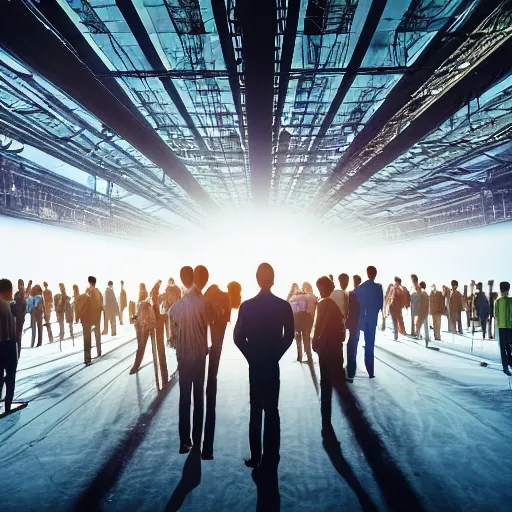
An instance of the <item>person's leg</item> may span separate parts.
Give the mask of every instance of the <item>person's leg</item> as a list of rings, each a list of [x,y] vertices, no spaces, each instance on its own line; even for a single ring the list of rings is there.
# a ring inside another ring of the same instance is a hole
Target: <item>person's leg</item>
[[[425,333],[425,343],[427,347],[430,340],[429,327],[429,322],[428,315],[427,315],[424,320],[423,325]]]
[[[332,400],[332,386],[330,372],[329,361],[327,361],[325,357],[319,357],[320,375],[321,408],[322,428],[326,428],[331,426]]]
[[[204,413],[204,383],[205,379],[206,357],[204,357],[194,362],[193,369],[193,387],[194,407],[193,418],[192,439],[195,446],[200,447],[202,438]]]
[[[279,367],[277,364],[276,367],[270,369],[266,375],[265,390],[263,397],[263,405],[265,414],[263,444],[263,453],[262,462],[266,465],[274,466],[278,464],[280,459],[280,419],[278,407],[280,386]]]
[[[162,383],[162,387],[166,387],[168,380],[168,373],[166,357],[165,352],[164,328],[165,322],[165,318],[158,318],[156,324],[156,341],[159,366]]]
[[[508,366],[512,367],[512,329],[508,328],[504,329],[505,333],[505,344],[506,360],[508,364]]]
[[[91,363],[91,349],[92,335],[91,331],[92,327],[90,324],[86,324],[82,323],[83,330],[84,346],[84,362],[87,364]]]
[[[356,368],[357,350],[360,333],[359,329],[349,331],[349,339],[347,345],[347,378],[354,378],[356,372]]]
[[[211,347],[209,354],[208,375],[206,391],[206,410],[205,429],[203,445],[203,454],[209,455],[213,455],[214,436],[215,432],[216,412],[217,377],[221,353],[222,349],[222,345],[217,343]]]
[[[117,323],[116,316],[113,316],[111,320],[111,326],[112,336],[116,336],[117,334]]]
[[[295,337],[297,346],[297,361],[302,362],[302,335],[300,331],[296,331],[295,333]]]
[[[416,337],[419,339],[421,336],[421,328],[424,322],[424,315],[418,315],[416,318],[416,322],[415,327]]]
[[[485,340],[487,328],[487,320],[488,322],[487,316],[481,315],[480,314],[480,319],[482,330],[483,337]]]
[[[415,309],[412,308],[412,304],[411,306],[410,312],[411,314],[411,336],[415,336],[415,319],[416,313]]]
[[[394,340],[397,341],[398,339],[398,320],[397,316],[393,313],[391,315],[393,324],[394,336]]]
[[[371,323],[367,324],[364,331],[365,339],[365,364],[369,377],[372,378],[374,377],[374,350],[376,327],[375,322],[371,321]]]
[[[311,329],[308,327],[303,333],[304,348],[307,356],[307,360],[309,364],[312,364],[313,360],[312,356],[311,339]]]
[[[59,326],[59,339],[62,341],[64,338],[65,333],[64,330],[64,314],[57,313],[57,319]]]
[[[24,317],[19,317],[15,319],[16,337],[16,338],[18,345],[18,358],[19,358],[21,351],[21,347],[23,335]]]
[[[263,398],[264,390],[262,390],[262,385],[267,376],[263,374],[263,370],[256,367],[249,367],[250,401],[250,414],[249,435],[249,439],[251,455],[251,460],[255,463],[260,463],[262,455],[262,442],[261,437],[263,406]]]
[[[33,348],[35,344],[36,332],[36,328],[37,328],[36,324],[36,320],[35,313],[33,312],[30,313],[31,327],[31,348]]]
[[[406,333],[405,326],[403,318],[403,313],[401,308],[400,310],[397,314],[398,326],[398,330],[400,334],[405,335]]]
[[[441,325],[441,315],[439,314],[434,314],[432,315],[432,319],[434,330],[434,337],[437,341],[441,340],[441,331],[440,333]]]
[[[462,313],[463,312],[459,311],[457,316],[458,330],[459,334],[463,334],[462,323]]]
[[[180,443],[183,445],[192,445],[191,437],[190,414],[191,402],[192,380],[191,369],[189,364],[184,362],[180,363],[178,361],[179,381],[180,394],[179,403],[179,431]]]
[[[7,412],[11,410],[11,407],[14,396],[16,370],[18,361],[17,346],[16,340],[5,342],[3,342],[3,355],[2,359],[4,359],[3,368],[5,372],[5,383],[6,387],[5,404],[5,409]]]
[[[101,329],[100,325],[101,321],[101,317],[100,316],[97,320],[95,327],[95,336],[97,352],[97,357],[100,357],[102,352],[101,343]]]
[[[42,346],[43,330],[43,316],[42,312],[37,312],[36,317],[37,328],[38,334],[38,338],[37,345],[38,347]],[[53,336],[51,340],[52,342],[53,340]]]
[[[102,333],[103,335],[107,335],[108,333],[108,321],[106,316],[106,312],[104,309],[103,314],[103,325],[104,325]]]
[[[120,311],[119,318],[119,324],[122,325],[123,325],[124,308],[123,307]]]
[[[137,337],[138,345],[137,351],[134,363],[132,368],[130,371],[132,374],[137,372],[143,359],[146,347],[150,334],[150,329],[139,326],[137,326],[138,333]]]

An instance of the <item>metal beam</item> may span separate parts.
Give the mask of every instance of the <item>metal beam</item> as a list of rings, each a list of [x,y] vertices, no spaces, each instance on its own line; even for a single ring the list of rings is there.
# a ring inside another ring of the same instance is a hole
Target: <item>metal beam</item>
[[[347,149],[337,164],[330,179],[323,185],[314,202],[320,204],[325,196],[336,181],[336,174],[346,167],[360,151],[364,149],[372,139],[376,137],[388,121],[395,115],[410,101],[411,95],[421,88],[443,62],[447,60],[467,39],[467,35],[474,31],[486,17],[490,15],[502,1],[500,0],[488,0],[479,2],[455,33],[450,36],[446,30],[467,10],[474,0],[465,0],[458,7],[442,29],[436,35],[422,54],[386,97],[383,103],[364,126]]]
[[[242,34],[243,57],[245,68],[246,104],[248,132],[249,157],[251,172],[252,199],[259,204],[267,204],[269,199],[272,171],[272,139],[274,84],[274,73],[276,54],[275,41],[277,25],[277,10],[275,0],[248,0],[237,3],[236,15],[240,23]]]
[[[158,166],[204,208],[208,209],[217,208],[216,204],[151,126],[137,117],[106,88],[58,36],[48,26],[45,20],[23,2],[7,2],[2,4],[0,15],[0,44],[19,57],[31,68],[68,94]]]
[[[116,0],[116,4],[137,41],[144,55],[155,72],[160,73],[164,73],[167,71],[151,40],[135,7],[132,0]],[[207,152],[208,148],[187,110],[179,93],[169,77],[163,76],[159,78],[164,88],[176,107],[181,116],[194,137],[200,149]]]
[[[321,214],[325,214],[332,206],[354,191],[362,184],[393,161],[458,111],[471,100],[481,95],[495,83],[510,73],[510,67],[508,57],[512,51],[512,37],[509,35],[500,46],[493,51],[487,58],[482,60],[473,68],[472,72],[465,75],[453,85],[430,106],[426,108],[418,115],[399,133],[387,143],[381,151],[374,153],[372,158],[347,179],[341,188],[326,201],[322,205],[320,209]]]

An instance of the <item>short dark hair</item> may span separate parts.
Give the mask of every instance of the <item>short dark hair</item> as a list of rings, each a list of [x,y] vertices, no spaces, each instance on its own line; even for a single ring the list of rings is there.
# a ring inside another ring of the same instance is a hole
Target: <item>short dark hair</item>
[[[348,286],[349,282],[349,278],[348,274],[344,273],[343,273],[338,276],[338,280],[340,284],[340,287],[344,289],[345,288]]]
[[[120,281],[121,285],[124,285],[124,281],[122,280]]]
[[[48,287],[48,283],[45,281],[44,280],[43,285],[44,287]]]
[[[478,290],[482,290],[483,286],[483,284],[484,283],[480,282],[476,284],[476,287]]]
[[[421,281],[419,285],[421,289],[426,289],[426,283],[423,281]]]
[[[410,276],[412,281],[416,283],[418,282],[418,276],[415,274],[411,274],[411,276]]]
[[[335,287],[334,284],[330,278],[330,277],[326,276],[322,276],[316,281],[316,285],[322,298],[325,298],[330,296]]]
[[[108,286],[113,286],[113,281],[109,280],[108,282]]]
[[[500,283],[500,291],[502,292],[509,291],[510,289],[510,283],[505,281],[501,282]]]
[[[368,278],[372,280],[376,278],[377,274],[377,270],[376,267],[372,266],[368,266],[367,269],[367,274]]]
[[[193,284],[194,280],[194,271],[192,267],[190,266],[184,266],[180,271],[180,278],[183,284],[186,288],[191,288]]]
[[[206,267],[201,264],[194,269],[193,278],[194,283],[197,288],[201,290],[205,287],[209,279],[209,273]]]
[[[353,276],[353,280],[355,285],[358,286],[361,284],[362,280],[360,276],[356,274],[356,275]]]
[[[395,283],[399,284],[399,286],[402,282],[401,278],[397,276],[394,279]]]
[[[7,279],[0,279],[0,293],[5,293],[12,292],[13,288],[13,286],[11,281]]]
[[[22,279],[18,279],[18,287],[21,283],[21,285],[24,285],[24,280]]]
[[[96,279],[94,276],[89,276],[88,278],[88,282],[95,285],[97,280]]]
[[[458,287],[458,281],[456,280],[452,280],[451,282],[451,286],[454,287]]]
[[[271,288],[274,283],[275,275],[273,267],[267,263],[263,263],[259,265],[257,270],[256,277],[258,284],[261,288]]]

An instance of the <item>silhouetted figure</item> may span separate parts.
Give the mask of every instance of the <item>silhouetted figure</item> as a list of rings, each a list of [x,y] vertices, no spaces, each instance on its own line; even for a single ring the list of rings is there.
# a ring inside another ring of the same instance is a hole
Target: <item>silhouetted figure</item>
[[[347,377],[347,381],[352,382],[356,372],[357,349],[360,333],[359,322],[360,324],[360,308],[359,301],[355,292],[361,281],[361,278],[357,275],[353,276],[354,286],[354,291],[349,292],[348,309],[348,317],[345,323],[345,327],[349,332],[349,338],[347,344],[347,365],[346,369]]]
[[[402,286],[402,282],[399,277],[395,277],[393,285],[388,296],[389,304],[389,311],[392,317],[394,332],[394,340],[398,342],[398,334],[406,334],[403,316],[403,309],[405,306],[405,292]]]
[[[84,347],[84,363],[87,365],[91,364],[91,355],[92,329],[94,327],[97,352],[97,357],[101,357],[101,319],[103,308],[103,297],[101,293],[96,287],[96,278],[93,276],[89,276],[88,279],[89,286],[84,294],[78,296],[78,309],[79,317],[83,327]]]
[[[241,301],[241,287],[239,283],[233,282],[228,284],[228,293],[221,291],[217,285],[210,286],[204,296],[215,303],[222,312],[219,318],[210,326],[212,344],[209,350],[209,355],[208,374],[206,392],[206,408],[205,431],[203,443],[202,456],[203,460],[213,460],[213,455],[214,435],[215,431],[216,411],[217,378],[224,337],[227,324],[230,320],[232,308],[239,309]]]
[[[104,296],[104,315],[105,319],[103,333],[104,335],[108,334],[108,326],[110,323],[111,331],[111,336],[116,336],[117,332],[117,326],[116,317],[120,316],[120,311],[118,302],[115,293],[113,289],[113,282],[109,280]]]
[[[171,345],[171,336],[170,323],[168,313],[170,308],[177,300],[181,298],[181,291],[179,287],[175,285],[175,282],[173,278],[169,278],[167,286],[164,293],[159,296],[160,313],[166,317],[165,328],[165,334],[167,338],[167,342],[170,347]]]
[[[411,277],[412,287],[410,295],[411,319],[411,336],[416,336],[415,321],[417,314],[418,303],[420,298],[419,293],[419,280],[417,275],[411,274],[410,279]]]
[[[18,279],[18,289],[14,295],[14,301],[11,307],[11,309],[15,322],[16,339],[18,344],[18,357],[20,356],[23,333],[23,328],[27,311],[27,300],[30,294],[32,285],[32,281],[29,281],[27,290],[25,288],[23,279]]]
[[[124,311],[127,307],[128,306],[127,295],[126,291],[124,287],[124,281],[121,281],[121,286],[119,303],[120,313],[119,315],[120,325],[123,325],[123,319]]]
[[[342,314],[345,322],[348,315],[348,298],[349,294],[346,290],[348,286],[349,282],[349,276],[344,273],[339,275],[338,279],[341,289],[334,289],[331,294],[331,298],[338,306]]]
[[[444,304],[444,300],[442,292],[438,290],[435,284],[432,285],[431,293],[429,297],[429,310],[432,317],[433,326],[434,332],[434,337],[436,341],[441,341],[441,317],[445,310]]]
[[[303,333],[306,328],[306,323],[309,318],[307,312],[308,302],[306,298],[306,294],[300,289],[296,283],[293,283],[292,288],[288,296],[288,301],[293,311],[295,331],[295,337],[297,348],[297,361],[302,363],[303,349],[302,345],[303,339]],[[308,361],[311,361],[311,349],[310,344],[306,348],[308,355]]]
[[[452,333],[458,332],[459,334],[463,334],[462,325],[461,315],[463,308],[463,299],[462,295],[458,290],[458,283],[456,280],[452,280],[451,283],[452,289],[450,295],[450,316],[452,324]]]
[[[37,332],[37,345],[38,347],[42,345],[42,335],[44,311],[44,303],[41,286],[37,284],[32,287],[29,299],[27,301],[27,312],[29,312],[31,316],[31,347],[34,347],[36,340],[36,330]]]
[[[512,299],[509,295],[510,289],[510,283],[506,282],[500,282],[500,291],[501,297],[495,301],[495,317],[496,327],[498,328],[500,349],[503,371],[506,375],[510,376],[512,375],[508,366],[512,367]]]
[[[59,283],[60,292],[54,296],[54,303],[57,319],[59,326],[59,335],[61,342],[64,338],[65,334],[64,324],[67,323],[69,327],[70,336],[73,337],[73,309],[71,303],[71,298],[67,295],[65,287],[63,283]]]
[[[308,365],[313,365],[311,342],[311,336],[318,300],[318,298],[314,295],[312,287],[310,283],[304,281],[302,288],[304,295],[304,299],[306,300],[307,306],[305,313],[302,316],[300,326],[295,325],[296,337],[298,332],[304,344],[304,350],[306,353]]]
[[[483,291],[483,283],[479,282],[476,286],[477,291],[474,298],[474,307],[479,318],[481,323],[482,331],[483,335],[483,339],[485,339],[487,331],[487,323],[489,318],[490,310],[490,306],[489,301],[486,295]]]
[[[249,363],[250,402],[251,406],[249,434],[251,458],[245,462],[248,467],[255,468],[261,465],[269,467],[277,466],[279,462],[280,434],[280,422],[278,406],[280,382],[279,375],[279,361],[291,345],[294,335],[293,313],[289,304],[271,293],[274,282],[274,270],[269,264],[263,263],[258,267],[256,278],[261,290],[259,294],[241,305],[234,333],[234,341]],[[263,412],[265,412],[265,422],[262,457],[261,433]]]
[[[54,341],[51,324],[51,313],[53,309],[53,296],[52,292],[48,288],[48,283],[44,281],[43,286],[44,288],[42,292],[44,303],[44,320],[48,335],[49,343],[51,343]]]
[[[17,343],[15,327],[15,321],[11,311],[10,301],[13,300],[13,289],[12,282],[6,279],[0,279],[0,396],[2,395],[4,380],[6,385],[5,406],[5,411],[10,412],[15,388],[15,378],[18,359]]]
[[[151,292],[151,302],[154,310],[155,318],[155,328],[156,348],[158,363],[158,367],[160,371],[160,378],[161,382],[160,389],[164,388],[168,381],[168,375],[166,358],[165,353],[165,327],[168,322],[168,312],[161,312],[160,296],[159,292],[161,284],[161,279],[154,286]],[[157,374],[157,384],[159,380]]]
[[[178,363],[180,394],[179,417],[180,453],[188,453],[194,444],[198,449],[201,442],[203,425],[204,409],[204,385],[206,358],[208,351],[207,331],[209,326],[217,321],[222,312],[212,301],[203,296],[202,291],[208,282],[209,276],[208,270],[203,266],[197,266],[190,276],[190,267],[184,267],[180,273],[184,287],[189,290],[181,299],[175,302],[169,311],[172,335],[175,340],[176,355]],[[191,396],[193,391],[194,405],[192,439],[190,426]]]
[[[74,284],[73,287],[73,294],[74,302],[73,306],[75,323],[77,324],[79,321],[78,307],[77,306],[78,302],[78,298],[80,294],[78,285]]]
[[[323,429],[331,426],[332,396],[333,387],[340,381],[343,371],[343,341],[345,341],[345,327],[343,321],[343,315],[339,307],[330,296],[334,288],[334,284],[326,275],[317,280],[316,284],[322,299],[319,303],[313,338],[313,350],[318,353],[320,369],[321,411]]]
[[[429,297],[426,291],[426,284],[423,280],[418,287],[420,287],[418,307],[417,312],[416,329],[417,339],[421,339],[420,330],[422,326],[424,327],[425,337],[425,344],[427,348],[430,340],[429,331],[428,319],[429,305]]]
[[[364,331],[365,343],[365,365],[370,378],[374,378],[374,349],[376,328],[378,320],[378,315],[383,306],[383,290],[381,285],[374,282],[377,274],[376,268],[370,265],[367,269],[368,280],[364,283],[356,288],[354,292],[358,299],[360,307],[360,330]]]

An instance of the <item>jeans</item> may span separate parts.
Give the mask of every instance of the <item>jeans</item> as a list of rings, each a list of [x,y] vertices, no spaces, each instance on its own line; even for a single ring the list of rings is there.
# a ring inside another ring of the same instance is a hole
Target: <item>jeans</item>
[[[280,418],[278,408],[280,385],[279,362],[265,365],[255,364],[249,366],[250,400],[250,415],[249,436],[251,459],[256,462],[261,462],[267,465],[275,465],[279,464],[280,438]],[[263,440],[263,456],[262,453],[262,423],[263,411],[265,414]]]
[[[499,328],[499,339],[501,358],[503,369],[503,371],[508,371],[508,367],[511,366],[512,367],[512,328]]]
[[[93,326],[95,330],[95,336],[97,352],[97,356],[100,357],[101,355],[101,330],[100,325],[101,321],[101,317],[93,324],[86,324],[82,323],[83,328],[84,346],[84,362],[87,364],[91,362],[91,356],[92,334],[91,330]]]
[[[191,395],[193,392],[194,400],[194,406],[192,432],[192,441],[194,445],[200,446],[202,436],[204,412],[204,386],[206,362],[206,355],[199,359],[190,361],[178,361],[180,395],[179,404],[179,430],[180,442],[183,444],[190,444],[191,425],[190,423],[191,401]]]
[[[16,370],[18,361],[17,342],[16,340],[0,342],[0,396],[2,393],[4,381],[6,385],[5,410],[7,412],[11,410],[11,406],[14,395]]]
[[[347,344],[347,377],[352,378],[354,377],[356,372],[356,368],[357,350],[360,333],[359,328],[354,330],[350,330],[349,338]]]

